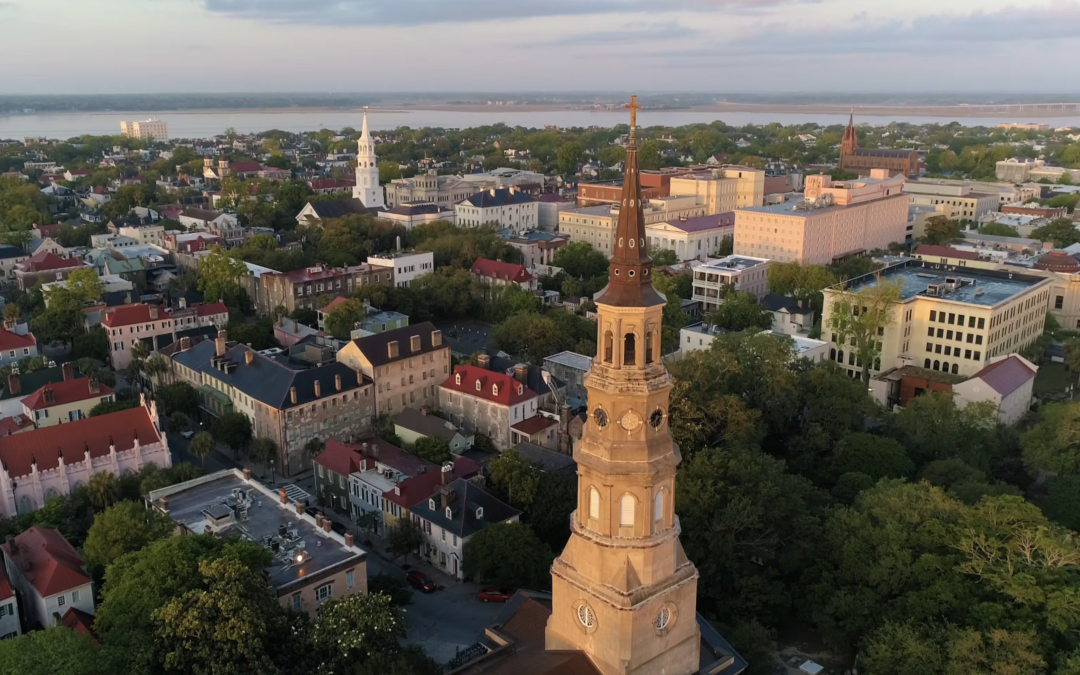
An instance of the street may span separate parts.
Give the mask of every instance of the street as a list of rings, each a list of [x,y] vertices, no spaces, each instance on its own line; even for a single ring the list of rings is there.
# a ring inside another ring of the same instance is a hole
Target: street
[[[486,627],[492,623],[501,611],[502,605],[497,603],[485,604],[478,599],[479,584],[459,582],[413,555],[408,560],[411,569],[421,570],[434,580],[439,589],[433,593],[425,594],[413,589],[412,603],[405,608],[407,633],[404,643],[421,645],[436,662],[445,663],[454,657],[459,649],[464,649],[476,643]],[[207,473],[251,465],[253,475],[267,485],[272,485],[268,470],[258,465],[252,465],[243,460],[237,462],[221,447],[203,461],[189,453],[189,441],[170,433],[168,440],[174,463],[185,462],[205,466]],[[359,545],[368,552],[367,565],[369,578],[380,573],[404,577],[401,557],[390,561],[384,540],[365,533],[358,533],[357,543],[370,539],[374,546]],[[290,478],[275,476],[273,484],[279,487],[286,484],[294,484],[314,496],[315,489],[313,472],[307,471],[299,476]],[[326,516],[355,530],[355,524],[342,514],[323,509]]]

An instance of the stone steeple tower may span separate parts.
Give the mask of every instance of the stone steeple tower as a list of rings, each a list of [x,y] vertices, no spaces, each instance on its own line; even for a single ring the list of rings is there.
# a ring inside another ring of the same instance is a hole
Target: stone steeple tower
[[[853,107],[849,117],[849,123],[845,130],[841,145],[841,157],[851,154],[854,150],[858,148],[858,141],[856,128],[853,121]]]
[[[385,208],[384,192],[379,182],[379,173],[375,147],[369,133],[367,111],[365,107],[361,137],[358,142],[358,149],[356,173],[356,184],[353,189],[353,197],[360,200],[366,208],[371,209]]]
[[[608,285],[597,296],[598,352],[584,381],[591,410],[580,441],[573,451],[579,474],[578,508],[571,517],[572,537],[552,567],[553,601],[546,632],[547,650],[581,650],[604,675],[690,675],[700,668],[700,634],[696,619],[697,570],[687,558],[679,540],[680,526],[673,509],[675,472],[681,457],[668,428],[668,409],[671,381],[660,359],[662,313],[666,299],[653,288],[641,200],[636,143],[636,96],[631,102],[631,131]]]

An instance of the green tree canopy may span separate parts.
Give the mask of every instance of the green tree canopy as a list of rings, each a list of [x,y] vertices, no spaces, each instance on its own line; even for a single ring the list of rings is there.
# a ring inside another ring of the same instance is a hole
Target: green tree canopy
[[[504,449],[496,458],[491,460],[488,467],[492,482],[507,498],[510,504],[519,508],[528,507],[536,497],[540,482],[540,474],[535,465],[522,456],[515,448]]]
[[[67,675],[109,675],[116,672],[107,655],[95,647],[92,637],[61,626],[28,633],[0,642],[0,672],[23,675],[56,675],[60,673]]]
[[[710,321],[718,327],[726,330],[738,332],[740,331],[767,330],[773,326],[773,313],[759,304],[753,295],[738,291],[734,291],[727,294],[720,306],[710,317]]]
[[[84,547],[85,556],[88,563],[104,568],[119,559],[122,555],[140,550],[152,542],[171,535],[176,526],[172,519],[142,504],[130,501],[122,501],[96,515],[94,522],[89,531]]]
[[[927,219],[925,226],[924,234],[922,239],[924,243],[934,245],[946,245],[951,243],[962,236],[959,224],[946,216],[940,215]]]
[[[491,524],[469,538],[465,545],[463,567],[465,575],[479,582],[492,584],[507,588],[543,589],[550,586],[549,569],[554,556],[548,548],[527,525],[515,522]]]
[[[1034,229],[1030,234],[1031,238],[1044,242],[1051,241],[1056,248],[1064,248],[1080,241],[1080,230],[1077,230],[1076,226],[1069,218],[1058,218],[1047,224]]]
[[[1065,402],[1047,404],[1040,410],[1038,423],[1027,431],[1022,437],[1023,455],[1025,463],[1031,469],[1069,475],[1080,474],[1080,437],[1077,432],[1080,428],[1080,403]]]
[[[596,250],[589,243],[580,241],[569,243],[560,248],[552,260],[552,265],[561,268],[571,277],[578,279],[588,279],[606,274],[608,270],[608,260],[607,256]]]

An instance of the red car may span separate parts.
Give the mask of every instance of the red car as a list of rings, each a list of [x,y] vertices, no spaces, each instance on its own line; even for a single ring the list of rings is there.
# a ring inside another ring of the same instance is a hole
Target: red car
[[[508,590],[495,587],[488,587],[481,590],[478,596],[481,601],[485,603],[491,602],[504,603],[508,601],[512,596],[513,592]]]
[[[427,575],[422,572],[413,570],[407,573],[406,578],[407,583],[417,589],[424,593],[430,593],[436,591],[436,584]]]

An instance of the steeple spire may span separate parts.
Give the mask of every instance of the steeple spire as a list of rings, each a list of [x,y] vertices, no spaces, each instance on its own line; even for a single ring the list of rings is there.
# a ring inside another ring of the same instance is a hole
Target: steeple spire
[[[360,141],[362,143],[366,142],[370,143],[370,137],[368,123],[368,119],[367,114],[368,106],[364,106],[364,110],[362,128],[361,136]]]
[[[602,290],[595,299],[598,303],[621,306],[648,306],[665,303],[664,297],[653,289],[651,279],[652,263],[648,251],[640,183],[636,135],[636,112],[641,108],[634,95],[626,108],[632,112],[622,194],[618,206],[619,211],[613,241],[612,255],[609,265],[609,285]]]
[[[841,145],[841,159],[843,163],[844,156],[851,154],[854,150],[858,148],[858,144],[857,131],[853,119],[853,105],[849,117],[849,123],[845,130]]]

